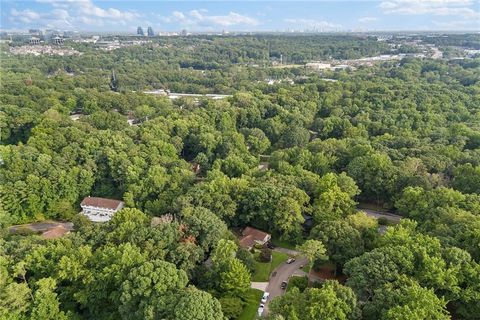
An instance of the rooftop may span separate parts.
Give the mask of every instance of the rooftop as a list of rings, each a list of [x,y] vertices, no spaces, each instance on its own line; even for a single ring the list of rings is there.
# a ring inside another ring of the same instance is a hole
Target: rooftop
[[[251,235],[246,236],[242,237],[239,241],[240,246],[244,248],[250,248],[254,246],[255,245],[255,241],[253,236]]]
[[[104,198],[96,197],[87,197],[81,202],[80,206],[91,206],[99,208],[105,208],[114,210],[118,208],[124,202],[117,200]]]
[[[70,230],[66,228],[62,225],[58,225],[49,230],[42,233],[41,237],[44,239],[54,239],[59,238],[70,232]]]
[[[263,241],[269,234],[260,230],[251,227],[247,227],[242,231],[242,235],[244,236],[243,240],[246,237],[251,236],[254,240]]]

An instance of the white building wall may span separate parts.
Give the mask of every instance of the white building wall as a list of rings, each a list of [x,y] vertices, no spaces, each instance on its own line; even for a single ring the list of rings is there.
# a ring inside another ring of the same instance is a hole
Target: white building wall
[[[85,206],[87,205],[82,206],[83,211],[81,213],[89,218],[91,221],[96,222],[104,222],[108,221],[112,218],[115,213],[123,208],[123,204],[122,204],[116,209],[112,209],[102,208],[91,206]]]

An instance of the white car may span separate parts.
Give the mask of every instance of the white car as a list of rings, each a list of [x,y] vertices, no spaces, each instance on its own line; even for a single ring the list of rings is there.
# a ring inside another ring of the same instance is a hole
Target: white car
[[[296,261],[294,258],[290,258],[285,262],[288,264],[290,264]]]
[[[257,311],[258,315],[258,316],[262,316],[264,309],[264,305],[262,304],[261,303]]]
[[[266,303],[268,299],[270,294],[268,293],[270,292],[264,292],[263,296],[261,300],[262,303]]]

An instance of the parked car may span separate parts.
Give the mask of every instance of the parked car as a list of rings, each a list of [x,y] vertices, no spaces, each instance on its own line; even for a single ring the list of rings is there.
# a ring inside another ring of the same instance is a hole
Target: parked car
[[[281,289],[286,289],[287,285],[288,285],[287,281],[282,281],[281,285]]]
[[[260,305],[257,311],[258,316],[262,316],[264,309],[264,304],[260,304]]]
[[[290,258],[285,262],[288,264],[290,264],[296,261],[294,258]]]
[[[275,247],[275,245],[273,243],[269,242],[267,242],[266,246],[270,249],[274,249]]]
[[[277,271],[274,271],[271,276],[271,277],[275,277],[277,273]]]
[[[270,294],[269,292],[264,292],[263,296],[261,300],[262,303],[266,303]]]

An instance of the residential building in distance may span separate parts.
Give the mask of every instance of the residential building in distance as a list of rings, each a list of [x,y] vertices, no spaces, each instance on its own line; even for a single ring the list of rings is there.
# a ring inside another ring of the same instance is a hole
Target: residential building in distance
[[[154,32],[152,28],[152,27],[149,26],[147,30],[147,33],[148,37],[152,37],[155,36]]]
[[[262,246],[266,244],[271,239],[271,235],[263,231],[250,227],[246,227],[242,232],[242,236],[239,241],[241,247],[249,250],[252,248],[257,244]]]
[[[95,197],[86,197],[80,204],[82,210],[81,214],[87,216],[91,221],[96,222],[105,222],[110,220],[113,216],[113,215],[124,207],[124,202],[122,201],[111,199]]]
[[[29,44],[32,45],[36,45],[40,44],[40,39],[36,37],[31,37],[29,41]]]
[[[137,35],[142,36],[144,36],[145,35],[142,27],[140,26],[138,26],[137,29]]]
[[[307,69],[308,68],[314,70],[323,70],[332,68],[330,63],[314,62],[310,62],[305,65]]]
[[[51,40],[53,44],[58,45],[63,45],[64,41],[64,39],[58,36],[56,36],[51,39]]]

